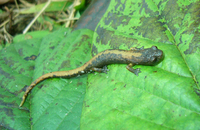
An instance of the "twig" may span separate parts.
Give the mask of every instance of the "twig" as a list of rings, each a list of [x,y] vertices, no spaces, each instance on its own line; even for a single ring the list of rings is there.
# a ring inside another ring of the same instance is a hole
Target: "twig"
[[[5,20],[1,25],[0,23],[0,29],[2,27],[9,22],[9,19]],[[12,18],[16,18],[20,13],[17,13],[19,14],[17,14]]]
[[[70,18],[72,19],[69,18],[67,19],[62,19],[55,22],[57,23],[64,22],[68,21],[77,20],[80,18]]]
[[[18,10],[19,10],[19,6],[17,2],[17,0],[15,0],[15,3]]]
[[[3,30],[5,34],[4,36],[5,40],[9,43],[12,43],[13,38],[6,30],[5,24]]]
[[[23,32],[24,35],[26,32],[27,32],[37,19],[44,11],[50,4],[51,2],[51,0],[48,0],[48,1],[44,7],[42,9],[35,17],[31,22],[25,29]]]
[[[34,5],[29,3],[28,2],[23,0],[22,0],[18,0],[27,7],[32,7]]]
[[[76,10],[74,8],[75,4],[76,6],[78,2],[79,1],[75,0],[73,4],[71,4],[73,5],[69,7],[70,12],[69,16],[69,20],[70,19],[74,18],[74,14]],[[71,21],[67,21],[67,24],[66,22],[65,27],[69,27]],[[73,22],[73,21],[72,20],[72,22]]]

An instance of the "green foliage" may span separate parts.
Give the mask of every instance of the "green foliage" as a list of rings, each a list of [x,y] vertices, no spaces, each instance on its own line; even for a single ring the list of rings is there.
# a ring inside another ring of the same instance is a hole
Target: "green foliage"
[[[47,12],[56,11],[61,11],[62,9],[65,10],[72,4],[72,2],[60,1],[57,2],[53,1],[55,2],[52,1],[45,11]],[[32,7],[28,9],[24,10],[23,9],[20,13],[24,14],[35,13],[42,10],[42,9],[45,5],[47,3],[41,3],[43,4],[39,4]]]
[[[186,2],[169,0],[164,2],[160,1],[121,1],[122,3],[111,1],[109,8],[97,27],[94,37],[94,45],[98,52],[108,48],[119,48],[126,49],[133,46],[142,47],[140,46],[150,47],[155,44],[160,49],[164,51],[165,57],[163,61],[156,66],[136,66],[133,68],[141,68],[141,72],[138,77],[127,71],[123,65],[115,65],[109,66],[110,70],[108,74],[98,74],[94,76],[89,75],[88,79],[89,83],[86,90],[85,101],[82,112],[81,125],[81,129],[188,129],[200,129],[200,89],[199,85],[200,81],[200,72],[199,67],[200,63],[199,23],[199,17],[194,15],[199,14],[199,2]]]
[[[0,78],[1,82],[1,104],[0,106],[2,119],[1,122],[5,128],[24,129],[39,129],[43,128],[50,129],[64,129],[62,128],[74,129],[80,127],[80,122],[81,110],[84,96],[87,77],[86,75],[79,78],[69,79],[52,79],[46,80],[33,89],[31,96],[26,101],[22,108],[18,107],[25,89],[32,81],[45,73],[61,70],[70,70],[80,66],[91,58],[90,51],[91,53],[91,40],[93,32],[89,30],[76,31],[72,33],[70,29],[61,29],[42,38],[43,32],[33,33],[16,37],[15,43],[6,48],[1,51],[1,64],[0,69],[1,74]],[[20,39],[26,39],[26,36],[32,37],[32,39],[21,41]],[[42,36],[38,38],[38,33]]]
[[[107,11],[96,28],[95,33],[88,30],[78,30],[73,32],[69,29],[62,29],[49,34],[46,32],[40,32],[29,34],[27,39],[27,36],[16,37],[13,44],[1,50],[0,71],[0,97],[0,116],[1,129],[89,129],[192,129],[200,129],[200,89],[199,85],[200,81],[200,72],[199,67],[200,63],[199,32],[199,19],[198,15],[200,12],[199,8],[200,2],[196,1],[175,1],[171,0],[163,1],[124,1],[116,0],[111,2]],[[107,74],[103,73],[87,74],[79,77],[69,79],[59,78],[48,79],[37,85],[32,91],[22,108],[18,107],[25,89],[32,81],[45,73],[56,71],[70,70],[79,67],[89,60],[93,55],[106,49],[128,49],[131,47],[143,47],[147,48],[155,45],[164,52],[165,56],[163,61],[155,66],[145,66],[137,65],[133,68],[140,68],[141,72],[138,77],[125,69],[126,65],[122,65],[116,64],[108,66],[109,71]]]

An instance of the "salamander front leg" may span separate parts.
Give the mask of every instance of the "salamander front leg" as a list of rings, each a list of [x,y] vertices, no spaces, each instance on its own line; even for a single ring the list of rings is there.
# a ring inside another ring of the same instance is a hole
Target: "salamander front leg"
[[[100,73],[106,73],[106,75],[108,70],[109,72],[109,69],[107,69],[107,66],[102,67],[104,68],[99,68],[93,67],[92,70]]]
[[[127,65],[126,68],[128,70],[138,76],[139,73],[141,72],[139,68],[135,69],[131,68],[135,65],[131,63]]]

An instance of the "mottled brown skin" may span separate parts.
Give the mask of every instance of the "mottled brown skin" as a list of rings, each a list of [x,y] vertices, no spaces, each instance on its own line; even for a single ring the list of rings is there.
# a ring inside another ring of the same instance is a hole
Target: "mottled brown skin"
[[[161,61],[162,57],[163,59],[163,54],[162,50],[157,49],[157,47],[156,46],[152,46],[151,48],[144,49],[143,47],[141,48],[131,48],[131,50],[106,50],[98,54],[91,59],[82,66],[78,68],[72,70],[66,71],[58,71],[45,74],[38,78],[33,82],[31,84],[27,89],[25,93],[22,98],[22,100],[20,106],[21,107],[25,101],[26,98],[28,94],[33,88],[36,85],[40,82],[48,78],[60,77],[69,78],[70,78],[82,75],[83,74],[88,73],[92,71],[100,72],[104,72],[106,73],[108,71],[105,65],[114,64],[128,64],[126,68],[131,72],[137,75],[140,72],[139,69],[133,69],[132,67],[135,65],[154,65]]]

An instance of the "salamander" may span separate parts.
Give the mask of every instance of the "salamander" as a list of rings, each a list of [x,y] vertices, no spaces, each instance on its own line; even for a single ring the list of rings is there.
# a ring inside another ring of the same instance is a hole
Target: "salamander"
[[[42,81],[48,78],[60,77],[69,78],[75,77],[87,73],[94,71],[99,72],[103,72],[105,73],[109,70],[104,66],[111,64],[128,64],[126,67],[129,71],[137,75],[140,71],[139,69],[133,69],[132,67],[135,65],[155,65],[159,63],[162,60],[163,56],[163,51],[158,49],[155,45],[150,48],[144,49],[144,47],[140,48],[132,48],[129,50],[118,50],[120,49],[115,50],[115,49],[106,50],[97,54],[82,66],[72,70],[64,71],[58,71],[52,72],[45,74],[38,78],[33,82],[31,84],[27,89],[24,94],[21,102],[20,107],[23,105],[28,94],[34,87],[35,86]]]

